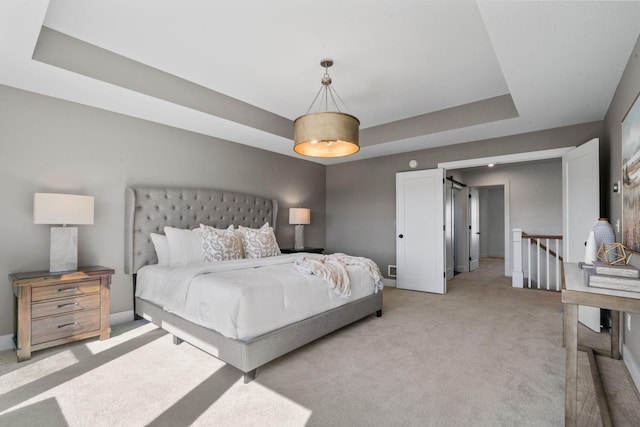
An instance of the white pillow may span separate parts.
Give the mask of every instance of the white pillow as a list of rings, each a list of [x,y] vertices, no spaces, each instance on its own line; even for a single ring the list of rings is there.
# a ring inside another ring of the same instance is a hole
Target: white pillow
[[[281,253],[277,243],[273,229],[267,222],[259,229],[253,229],[241,226],[238,227],[238,233],[240,236],[243,246],[246,258],[259,258],[280,255]]]
[[[205,262],[211,262],[238,259],[243,259],[243,248],[241,240],[231,224],[227,229],[219,229],[201,224],[200,229],[202,233],[202,242],[203,258]]]
[[[163,227],[168,241],[170,266],[175,267],[182,266],[192,262],[203,262],[202,240],[200,229],[188,230],[190,229],[181,229],[170,227]]]
[[[158,260],[158,265],[162,266],[166,266],[170,265],[170,259],[168,241],[166,236],[161,234],[153,233],[149,233],[154,246]]]

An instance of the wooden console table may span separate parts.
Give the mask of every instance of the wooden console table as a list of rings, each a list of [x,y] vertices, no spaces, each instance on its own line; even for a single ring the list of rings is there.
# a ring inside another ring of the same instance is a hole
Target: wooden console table
[[[564,263],[563,264],[563,278],[562,301],[564,305],[564,336],[566,351],[565,389],[565,426],[576,426],[577,418],[577,391],[578,305],[597,307],[611,310],[612,327],[611,332],[611,351],[607,355],[615,359],[619,359],[619,329],[620,325],[619,316],[619,311],[640,313],[640,293],[589,287],[584,283],[583,272],[576,263]],[[605,401],[605,409],[601,406],[601,415],[609,416]],[[603,419],[603,424],[607,425],[607,421]],[[596,390],[600,387],[598,383]]]

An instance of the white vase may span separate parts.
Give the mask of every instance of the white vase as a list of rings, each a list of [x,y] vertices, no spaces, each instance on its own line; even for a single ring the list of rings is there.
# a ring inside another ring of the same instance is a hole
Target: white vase
[[[595,235],[596,245],[596,252],[600,249],[602,244],[606,244],[615,243],[615,233],[612,226],[608,221],[608,218],[599,218],[593,229]],[[615,250],[608,254],[609,261],[614,261],[616,257]]]
[[[597,259],[597,247],[595,235],[594,231],[590,231],[588,239],[585,246],[585,253],[584,260],[585,264],[593,264]]]

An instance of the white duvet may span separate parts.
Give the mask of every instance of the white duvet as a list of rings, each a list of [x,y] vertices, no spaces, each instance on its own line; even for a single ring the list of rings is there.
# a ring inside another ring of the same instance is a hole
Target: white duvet
[[[351,295],[346,297],[336,294],[322,278],[296,271],[294,263],[301,254],[288,254],[268,258],[235,260],[213,263],[194,263],[183,267],[173,268],[157,266],[146,266],[140,269],[137,276],[136,296],[149,301],[192,322],[217,331],[226,337],[243,340],[247,340],[377,292],[378,286],[365,269],[354,265],[347,268],[351,284]],[[308,258],[322,255],[304,254]]]

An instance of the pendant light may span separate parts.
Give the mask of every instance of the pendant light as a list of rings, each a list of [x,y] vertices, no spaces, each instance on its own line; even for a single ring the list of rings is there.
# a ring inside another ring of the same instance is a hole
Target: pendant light
[[[325,68],[325,73],[321,81],[322,85],[306,114],[297,118],[294,122],[294,151],[300,154],[313,157],[338,157],[353,154],[359,151],[359,120],[352,115],[341,112],[338,106],[337,100],[344,103],[337,93],[331,86],[332,81],[327,69],[333,65],[333,59],[323,59],[319,64]],[[317,112],[311,112],[317,104]],[[332,107],[333,111],[328,110]]]

